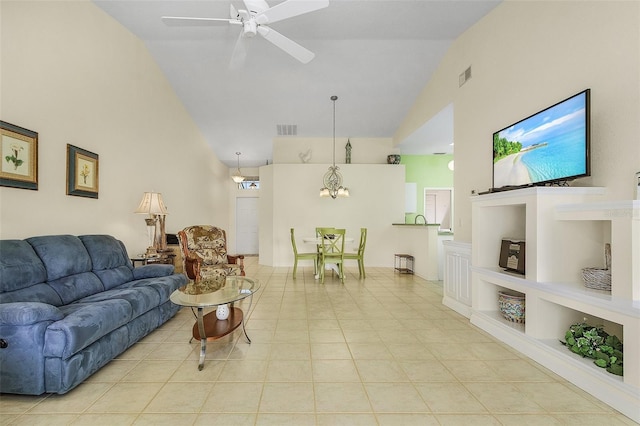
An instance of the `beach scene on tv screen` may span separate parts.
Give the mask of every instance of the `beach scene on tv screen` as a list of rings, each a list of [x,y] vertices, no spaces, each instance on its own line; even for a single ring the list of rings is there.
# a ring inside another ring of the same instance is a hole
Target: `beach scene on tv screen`
[[[494,188],[509,186],[523,186],[583,175],[587,172],[586,156],[586,92],[573,97],[494,134]]]

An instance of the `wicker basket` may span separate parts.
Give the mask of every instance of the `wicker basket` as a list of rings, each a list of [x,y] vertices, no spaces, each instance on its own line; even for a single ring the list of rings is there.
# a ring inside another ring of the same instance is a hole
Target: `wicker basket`
[[[525,294],[514,293],[503,291],[498,291],[498,301],[499,309],[503,317],[511,322],[520,323],[525,323]]]
[[[611,251],[610,244],[605,244],[605,268],[587,268],[581,269],[585,287],[592,289],[600,290],[611,291]]]

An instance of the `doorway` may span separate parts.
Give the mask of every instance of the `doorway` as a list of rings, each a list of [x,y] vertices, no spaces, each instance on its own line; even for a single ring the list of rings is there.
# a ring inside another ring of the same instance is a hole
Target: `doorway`
[[[258,217],[258,197],[242,197],[236,199],[236,253],[247,255],[258,255],[259,250],[258,229],[259,220]]]
[[[453,188],[424,188],[424,214],[428,223],[440,223],[440,230],[452,231],[453,215]]]

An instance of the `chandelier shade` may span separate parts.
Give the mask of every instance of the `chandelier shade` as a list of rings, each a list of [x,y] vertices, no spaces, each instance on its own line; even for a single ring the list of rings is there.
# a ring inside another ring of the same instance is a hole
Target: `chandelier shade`
[[[236,183],[242,183],[245,179],[240,170],[239,163],[239,157],[241,153],[240,152],[236,152],[237,158],[237,169],[234,175],[232,175],[232,180]]]
[[[343,179],[338,167],[335,165],[335,148],[336,144],[335,127],[335,103],[338,97],[334,95],[330,98],[333,103],[333,163],[323,177],[323,186],[320,191],[320,197],[330,197],[334,199],[338,197],[349,197],[349,189],[343,186]]]

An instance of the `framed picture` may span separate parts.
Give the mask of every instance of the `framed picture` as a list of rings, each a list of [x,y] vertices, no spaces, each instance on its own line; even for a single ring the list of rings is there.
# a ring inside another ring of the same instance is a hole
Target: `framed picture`
[[[508,271],[515,272],[522,274],[525,274],[525,249],[526,245],[525,241],[518,240],[502,239],[499,262],[499,266]]]
[[[10,187],[35,190],[38,190],[38,133],[0,120],[0,157],[1,161],[0,172],[0,185]]]
[[[69,144],[67,144],[67,195],[79,196],[93,198],[98,198],[99,180],[99,159],[97,154],[85,150]]]

